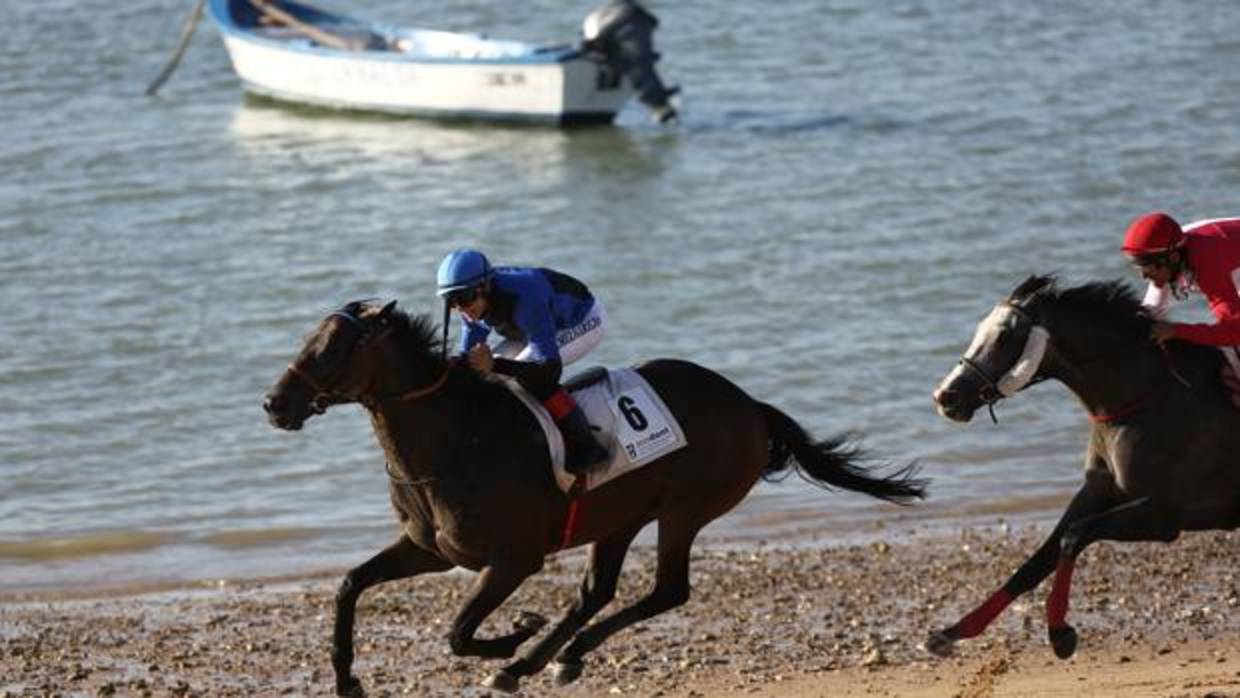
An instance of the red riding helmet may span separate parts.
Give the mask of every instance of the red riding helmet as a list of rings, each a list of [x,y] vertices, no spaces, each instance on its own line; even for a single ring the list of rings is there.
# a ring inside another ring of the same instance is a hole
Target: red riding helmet
[[[1164,253],[1179,247],[1184,241],[1183,231],[1179,223],[1164,212],[1154,212],[1142,216],[1133,221],[1127,229],[1123,246],[1123,252],[1133,255],[1147,255]]]

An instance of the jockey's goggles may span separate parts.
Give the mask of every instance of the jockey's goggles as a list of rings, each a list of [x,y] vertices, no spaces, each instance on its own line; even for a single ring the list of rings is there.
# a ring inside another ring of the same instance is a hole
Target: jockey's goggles
[[[1139,269],[1153,267],[1164,267],[1171,264],[1170,254],[1166,252],[1161,253],[1140,255],[1130,255],[1131,263]]]
[[[481,287],[475,286],[453,291],[445,296],[445,299],[451,307],[460,307],[471,304],[477,299],[481,292]]]

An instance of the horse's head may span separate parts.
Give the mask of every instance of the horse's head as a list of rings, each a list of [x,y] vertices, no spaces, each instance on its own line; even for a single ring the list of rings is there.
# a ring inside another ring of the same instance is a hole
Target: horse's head
[[[1024,281],[979,324],[973,340],[955,368],[945,377],[933,395],[940,414],[956,421],[968,421],[980,406],[989,406],[1044,378],[1053,377],[1069,383],[1074,391],[1084,390],[1083,386],[1107,371],[1135,372],[1134,365],[1120,360],[1130,357],[1149,362],[1153,345],[1148,340],[1151,317],[1131,288],[1120,281],[1094,282],[1067,289],[1057,288],[1054,276],[1032,276]],[[1125,372],[1124,382],[1140,378]]]
[[[382,306],[353,302],[328,315],[306,341],[298,356],[269,391],[263,404],[272,425],[282,429],[298,430],[309,417],[323,413],[330,405],[361,401],[375,386],[378,367],[374,352],[390,325],[396,302]]]
[[[941,382],[933,395],[939,414],[953,420],[967,423],[980,406],[988,406],[1019,391],[1031,383],[1042,362],[1051,336],[1038,319],[1038,294],[1053,287],[1053,277],[1040,276],[1027,279],[1006,299],[997,304],[977,328],[972,342],[957,364]]]

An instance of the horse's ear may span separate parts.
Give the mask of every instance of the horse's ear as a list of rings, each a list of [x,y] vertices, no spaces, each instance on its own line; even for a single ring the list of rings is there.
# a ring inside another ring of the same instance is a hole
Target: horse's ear
[[[397,300],[394,299],[382,307],[377,317],[381,324],[386,324],[389,320],[392,312],[395,308],[397,304]]]
[[[1035,302],[1039,296],[1053,289],[1055,282],[1055,275],[1031,275],[1016,288],[1009,297],[1010,301],[1018,304],[1025,305]]]

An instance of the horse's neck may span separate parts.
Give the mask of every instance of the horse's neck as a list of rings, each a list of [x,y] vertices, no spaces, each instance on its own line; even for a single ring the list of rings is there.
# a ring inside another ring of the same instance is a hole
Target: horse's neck
[[[1046,374],[1061,381],[1078,397],[1090,413],[1096,416],[1117,414],[1151,397],[1152,392],[1162,387],[1168,378],[1168,370],[1155,345],[1114,332],[1097,331],[1072,334],[1069,329],[1052,330],[1057,350],[1048,355]]]
[[[507,465],[534,455],[518,453],[522,446],[535,440],[515,438],[522,423],[519,413],[525,410],[516,396],[496,385],[493,391],[477,386],[468,386],[471,376],[452,375],[436,389],[412,399],[380,400],[371,409],[372,427],[390,465],[398,474],[413,480],[431,480],[450,476],[471,477],[470,470],[482,466],[497,479],[502,479]],[[470,370],[466,368],[452,368],[453,372]]]
[[[434,456],[444,450],[444,434],[452,432],[447,425],[455,411],[453,398],[437,384],[448,367],[437,367],[430,371],[435,382],[422,386],[414,382],[403,367],[391,366],[380,372],[383,377],[373,386],[370,407],[372,427],[388,462],[389,469],[411,479],[428,479],[434,477]]]
[[[408,401],[388,401],[380,402],[370,410],[373,431],[393,474],[412,480],[432,479],[436,474],[436,458],[444,455],[445,448],[444,435],[451,431],[444,423],[447,417],[437,396],[429,396],[418,400]],[[442,407],[437,413],[435,406]]]

